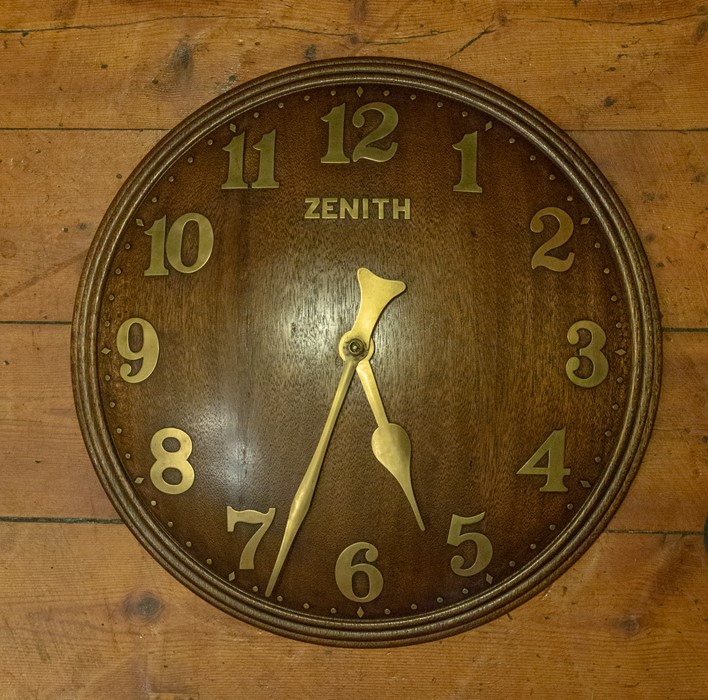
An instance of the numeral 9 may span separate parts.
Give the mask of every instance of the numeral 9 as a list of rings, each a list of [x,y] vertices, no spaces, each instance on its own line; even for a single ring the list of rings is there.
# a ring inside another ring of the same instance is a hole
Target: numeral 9
[[[127,320],[121,324],[117,334],[116,343],[119,354],[126,360],[137,361],[141,360],[142,364],[140,368],[135,374],[131,374],[133,366],[127,363],[122,364],[120,368],[120,375],[127,383],[138,383],[143,381],[151,375],[157,364],[159,353],[159,343],[157,334],[153,326],[144,319],[135,317]],[[130,333],[133,326],[140,326],[142,333],[142,342],[139,350],[132,350],[130,346]]]

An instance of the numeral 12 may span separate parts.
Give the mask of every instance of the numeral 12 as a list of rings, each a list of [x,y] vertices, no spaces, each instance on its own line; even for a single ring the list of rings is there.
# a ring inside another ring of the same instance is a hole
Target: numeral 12
[[[343,164],[354,162],[364,159],[376,162],[385,162],[394,157],[398,147],[398,143],[394,141],[385,149],[375,144],[391,134],[395,129],[398,123],[398,113],[390,104],[379,102],[372,102],[359,107],[352,116],[352,123],[358,130],[366,124],[366,112],[378,112],[381,116],[381,121],[373,131],[359,140],[354,147],[351,158],[344,151],[344,140],[346,102],[334,107],[331,111],[320,119],[328,124],[328,149],[326,154],[320,159],[322,163]]]

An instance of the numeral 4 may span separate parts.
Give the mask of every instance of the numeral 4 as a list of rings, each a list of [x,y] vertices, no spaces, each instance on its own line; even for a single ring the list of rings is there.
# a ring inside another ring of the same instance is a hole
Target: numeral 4
[[[564,478],[570,474],[570,469],[564,467],[565,443],[566,428],[554,430],[523,466],[518,470],[517,474],[540,476],[546,476],[546,483],[540,488],[540,492],[567,492],[568,490],[564,483]],[[538,466],[538,465],[547,455],[546,466]]]

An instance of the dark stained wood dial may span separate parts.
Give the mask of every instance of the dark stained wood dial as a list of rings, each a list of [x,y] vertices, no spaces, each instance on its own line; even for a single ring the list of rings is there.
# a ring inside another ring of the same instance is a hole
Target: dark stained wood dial
[[[651,278],[631,223],[601,174],[566,136],[521,102],[475,79],[420,63],[359,59],[326,62],[282,71],[220,97],[174,130],[149,154],[120,192],[97,233],[79,291],[73,350],[77,405],[87,445],[105,488],[136,535],[161,563],[203,597],[244,620],[299,638],[351,645],[410,643],[456,632],[495,617],[543,587],[576,559],[605,525],[630,483],[648,439],[659,390],[658,314]],[[356,374],[338,415],[309,509],[266,596],[293,500],[318,444],[343,368],[338,341],[353,325],[360,303],[357,269],[406,283],[406,290],[385,308],[373,332],[373,369],[389,421],[401,426],[411,442],[410,474],[425,530],[421,530],[402,488],[371,450],[377,422]],[[159,351],[149,345],[153,328]]]

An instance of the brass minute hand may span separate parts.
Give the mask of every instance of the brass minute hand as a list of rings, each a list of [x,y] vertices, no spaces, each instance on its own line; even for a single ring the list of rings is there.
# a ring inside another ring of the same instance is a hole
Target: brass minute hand
[[[372,436],[372,449],[377,459],[397,480],[408,500],[421,530],[426,530],[414,495],[410,472],[411,450],[411,442],[407,433],[400,425],[389,423],[375,377],[369,359],[372,353],[373,346],[366,358],[360,361],[355,368],[364,389],[365,394],[374,414],[378,426]]]
[[[359,311],[352,329],[343,335],[338,346],[340,356],[345,362],[332,405],[315,452],[293,499],[280,548],[264,595],[270,596],[276,584],[283,566],[296,535],[309,509],[320,472],[336,422],[358,363],[366,356],[375,326],[387,304],[406,289],[405,284],[399,281],[382,279],[364,268],[360,268],[357,272],[361,295]]]

